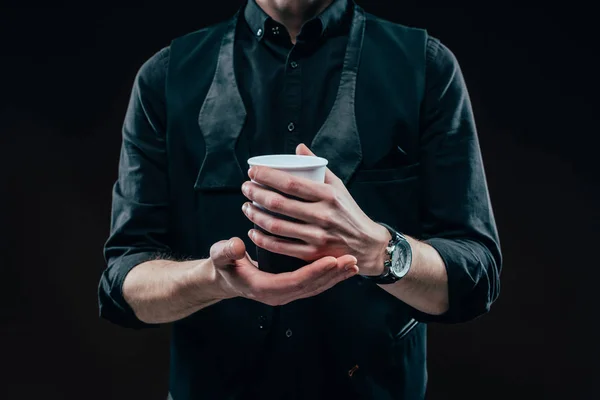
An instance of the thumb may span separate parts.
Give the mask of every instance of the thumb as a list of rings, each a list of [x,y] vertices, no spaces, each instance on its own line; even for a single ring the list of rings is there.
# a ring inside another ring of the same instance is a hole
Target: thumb
[[[210,253],[210,257],[213,263],[216,267],[220,267],[234,264],[235,261],[246,257],[246,250],[244,242],[239,237],[234,237],[228,240],[224,240],[217,242],[211,246]]]
[[[316,156],[304,143],[300,144],[296,147],[296,155],[303,155],[312,156]]]
[[[326,167],[325,179],[325,183],[334,185],[341,181],[339,179],[329,168]],[[316,156],[305,144],[301,143],[296,148],[296,155]]]

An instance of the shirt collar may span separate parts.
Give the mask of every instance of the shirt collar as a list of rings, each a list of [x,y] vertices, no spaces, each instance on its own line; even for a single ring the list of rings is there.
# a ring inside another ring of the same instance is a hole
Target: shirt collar
[[[313,19],[318,19],[321,23],[321,35],[329,35],[337,32],[344,24],[346,13],[353,2],[349,0],[333,0],[331,4],[320,14]],[[248,0],[244,10],[244,16],[247,23],[256,38],[260,40],[264,37],[266,30],[265,24],[269,21],[273,21],[269,15],[265,13],[263,9],[257,4],[255,0]]]

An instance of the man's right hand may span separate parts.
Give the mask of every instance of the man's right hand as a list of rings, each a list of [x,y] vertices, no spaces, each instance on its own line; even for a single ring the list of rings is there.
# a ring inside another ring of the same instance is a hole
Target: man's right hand
[[[223,298],[243,297],[273,306],[286,304],[295,300],[314,296],[353,276],[358,273],[357,260],[353,255],[344,255],[337,258],[329,256],[315,261],[295,271],[277,274],[268,273],[260,270],[258,264],[247,253],[244,242],[238,237],[217,242],[211,247],[209,260],[216,271],[216,282],[222,290]]]

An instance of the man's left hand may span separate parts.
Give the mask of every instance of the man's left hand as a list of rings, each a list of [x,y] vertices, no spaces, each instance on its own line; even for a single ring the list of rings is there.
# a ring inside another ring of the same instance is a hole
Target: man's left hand
[[[287,240],[265,234],[254,228],[249,233],[251,240],[259,247],[271,252],[298,258],[310,262],[326,256],[338,257],[347,254],[355,255],[361,275],[380,275],[384,269],[385,248],[391,237],[387,229],[369,218],[360,208],[354,200],[341,180],[327,168],[324,183],[315,182],[305,178],[297,177],[282,171],[262,166],[254,166],[249,171],[249,177],[258,183],[303,200],[292,199],[249,181],[245,182],[242,187],[243,194],[251,201],[243,204],[244,214],[254,223],[266,231],[276,235],[299,240]],[[253,205],[253,201],[270,211],[296,219],[298,221],[289,221],[266,213]],[[301,144],[296,148],[296,154],[315,156],[305,145]]]

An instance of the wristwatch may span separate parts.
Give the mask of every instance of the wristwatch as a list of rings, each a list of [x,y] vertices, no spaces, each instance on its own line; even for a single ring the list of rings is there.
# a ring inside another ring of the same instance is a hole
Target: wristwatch
[[[388,257],[384,262],[384,271],[382,275],[376,276],[365,276],[363,277],[377,284],[391,284],[401,279],[409,272],[412,262],[412,250],[410,244],[405,236],[395,230],[385,223],[377,222],[381,225],[388,229],[392,237],[385,250]]]

